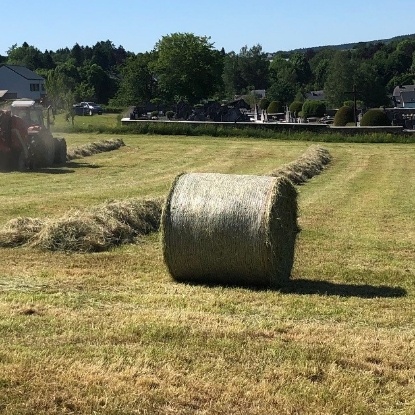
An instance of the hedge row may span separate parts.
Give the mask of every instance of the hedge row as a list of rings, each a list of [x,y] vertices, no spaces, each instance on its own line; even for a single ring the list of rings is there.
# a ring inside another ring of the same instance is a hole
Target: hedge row
[[[129,134],[145,135],[149,134],[160,135],[203,136],[218,137],[249,138],[322,142],[389,143],[415,143],[415,134],[407,133],[375,132],[367,132],[352,130],[347,134],[343,132],[337,132],[332,130],[328,127],[321,127],[317,130],[313,131],[305,129],[307,125],[288,125],[280,124],[271,128],[266,125],[260,124],[254,127],[240,124],[229,123],[229,125],[221,124],[196,124],[176,122],[145,122],[141,121],[128,125],[120,125],[116,127],[96,126],[89,125],[81,126],[67,126],[53,131],[57,133],[95,133],[124,135]]]

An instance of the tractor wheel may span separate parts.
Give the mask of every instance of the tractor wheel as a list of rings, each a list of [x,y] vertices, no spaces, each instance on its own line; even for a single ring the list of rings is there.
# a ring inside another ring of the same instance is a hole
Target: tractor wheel
[[[50,137],[44,137],[43,141],[44,153],[44,166],[46,167],[50,167],[54,164],[55,154],[55,141]]]
[[[10,171],[10,157],[9,153],[4,152],[0,152],[0,172],[3,172]]]
[[[17,161],[17,170],[21,172],[28,170],[28,161],[23,150],[18,154]]]
[[[54,138],[55,144],[54,164],[62,166],[66,164],[67,148],[66,140],[63,138],[58,137],[60,138]]]
[[[55,156],[55,142],[52,136],[35,136],[32,141],[33,158],[35,167],[40,168],[50,167],[53,165]]]

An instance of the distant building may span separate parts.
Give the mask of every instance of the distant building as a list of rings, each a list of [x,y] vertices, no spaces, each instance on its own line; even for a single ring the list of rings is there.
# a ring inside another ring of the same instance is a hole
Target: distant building
[[[254,93],[256,97],[260,99],[265,98],[266,92],[266,90],[265,89],[262,89],[258,90],[253,90],[252,93]]]
[[[323,90],[319,90],[317,91],[311,91],[305,94],[306,101],[307,100],[319,100],[321,101],[325,99]]]
[[[394,104],[394,107],[401,108],[415,108],[415,85],[399,85],[394,88],[392,96],[392,100]]]
[[[2,99],[12,99],[27,98],[33,100],[38,101],[46,95],[45,81],[44,78],[24,66],[4,64],[0,66],[0,94]]]

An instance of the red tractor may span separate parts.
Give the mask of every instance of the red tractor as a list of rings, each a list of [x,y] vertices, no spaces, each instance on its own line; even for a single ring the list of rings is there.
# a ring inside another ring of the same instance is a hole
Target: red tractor
[[[45,125],[43,116],[44,108],[40,105],[31,100],[15,100],[11,105],[11,110],[0,110],[0,170],[6,171],[15,170],[21,171],[46,167],[50,167],[54,165],[65,165],[67,149],[66,142],[63,138],[57,138],[53,137],[50,131],[50,127],[49,108],[47,112],[47,125]]]

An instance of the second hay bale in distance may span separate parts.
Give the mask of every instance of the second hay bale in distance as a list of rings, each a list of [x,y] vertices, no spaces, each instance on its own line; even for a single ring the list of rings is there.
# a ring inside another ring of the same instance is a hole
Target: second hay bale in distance
[[[293,263],[295,242],[298,231],[297,218],[297,192],[290,180],[284,177],[277,177],[207,173],[190,173],[181,175],[175,179],[164,207],[161,221],[164,260],[173,278],[180,281],[273,287],[279,287],[289,279]]]

